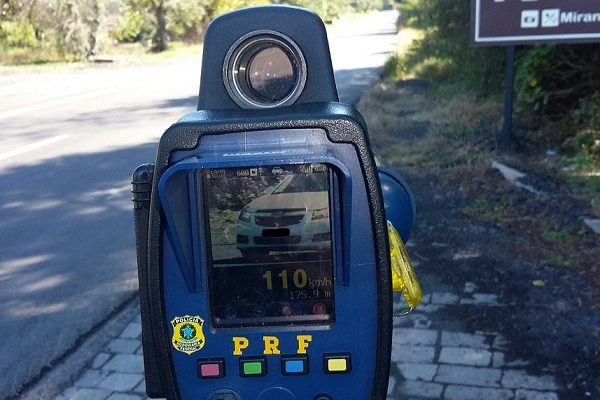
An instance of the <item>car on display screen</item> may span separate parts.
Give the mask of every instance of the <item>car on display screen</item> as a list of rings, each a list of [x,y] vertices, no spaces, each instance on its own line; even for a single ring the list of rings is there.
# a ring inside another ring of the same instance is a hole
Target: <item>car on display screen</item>
[[[241,210],[238,220],[236,240],[236,246],[244,258],[258,258],[265,257],[272,251],[298,252],[305,251],[329,251],[331,247],[331,231],[329,213],[329,203],[328,176],[327,172],[317,173],[282,175],[282,179],[274,186],[268,188],[258,197],[254,199]]]

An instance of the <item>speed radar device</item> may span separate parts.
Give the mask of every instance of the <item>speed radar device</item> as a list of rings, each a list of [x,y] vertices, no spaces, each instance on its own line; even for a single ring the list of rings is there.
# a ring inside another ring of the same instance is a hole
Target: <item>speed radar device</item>
[[[173,124],[161,137],[155,163],[140,166],[134,173],[133,184],[146,383],[148,396],[190,400],[310,400],[385,399],[389,372],[392,324],[392,274],[387,220],[406,242],[415,211],[408,187],[395,172],[376,165],[368,143],[365,122],[353,107],[338,102],[325,29],[320,19],[311,11],[282,5],[238,10],[215,19],[206,31],[198,109]]]

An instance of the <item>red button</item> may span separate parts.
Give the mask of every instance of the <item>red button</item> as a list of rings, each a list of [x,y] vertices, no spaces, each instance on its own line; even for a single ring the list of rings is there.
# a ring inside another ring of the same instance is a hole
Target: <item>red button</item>
[[[198,360],[198,372],[199,378],[219,378],[224,377],[225,373],[224,368],[224,359],[206,359],[204,360]]]

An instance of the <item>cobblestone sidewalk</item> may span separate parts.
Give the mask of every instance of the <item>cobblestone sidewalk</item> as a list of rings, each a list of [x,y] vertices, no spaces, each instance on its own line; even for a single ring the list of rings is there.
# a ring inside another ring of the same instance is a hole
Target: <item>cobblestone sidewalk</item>
[[[392,368],[387,399],[409,400],[428,399],[464,400],[558,400],[557,386],[552,376],[541,374],[531,374],[526,370],[529,364],[526,360],[505,360],[505,352],[511,345],[501,334],[486,332],[470,332],[432,328],[431,314],[447,307],[503,307],[494,294],[470,293],[472,288],[467,283],[464,294],[436,293],[425,296],[423,304],[411,315],[396,319],[393,338]],[[97,354],[88,368],[84,370],[72,385],[59,396],[58,400],[132,400],[145,399],[140,335],[141,327],[138,316],[132,316],[131,321],[120,334],[109,342],[105,349]],[[395,308],[403,308],[402,302],[398,301]]]
[[[526,360],[507,360],[504,353],[512,346],[501,334],[484,332],[465,332],[431,328],[432,323],[428,314],[446,307],[495,307],[506,306],[498,303],[496,295],[483,293],[472,293],[461,297],[452,293],[434,293],[425,297],[423,305],[417,308],[416,312],[405,318],[397,319],[393,335],[392,369],[388,391],[388,399],[501,400],[558,400],[557,386],[552,376],[542,374],[532,375],[525,371],[529,364]],[[471,285],[467,284],[465,290],[469,293]]]

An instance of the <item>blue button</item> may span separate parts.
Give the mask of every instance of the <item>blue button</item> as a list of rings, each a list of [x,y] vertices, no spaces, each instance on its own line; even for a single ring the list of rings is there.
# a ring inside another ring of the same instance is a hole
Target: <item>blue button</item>
[[[292,355],[288,356],[282,356],[282,375],[303,375],[308,373],[308,356],[302,355]]]
[[[285,364],[285,369],[286,373],[299,373],[304,372],[304,364],[302,361],[298,360],[287,360]]]

